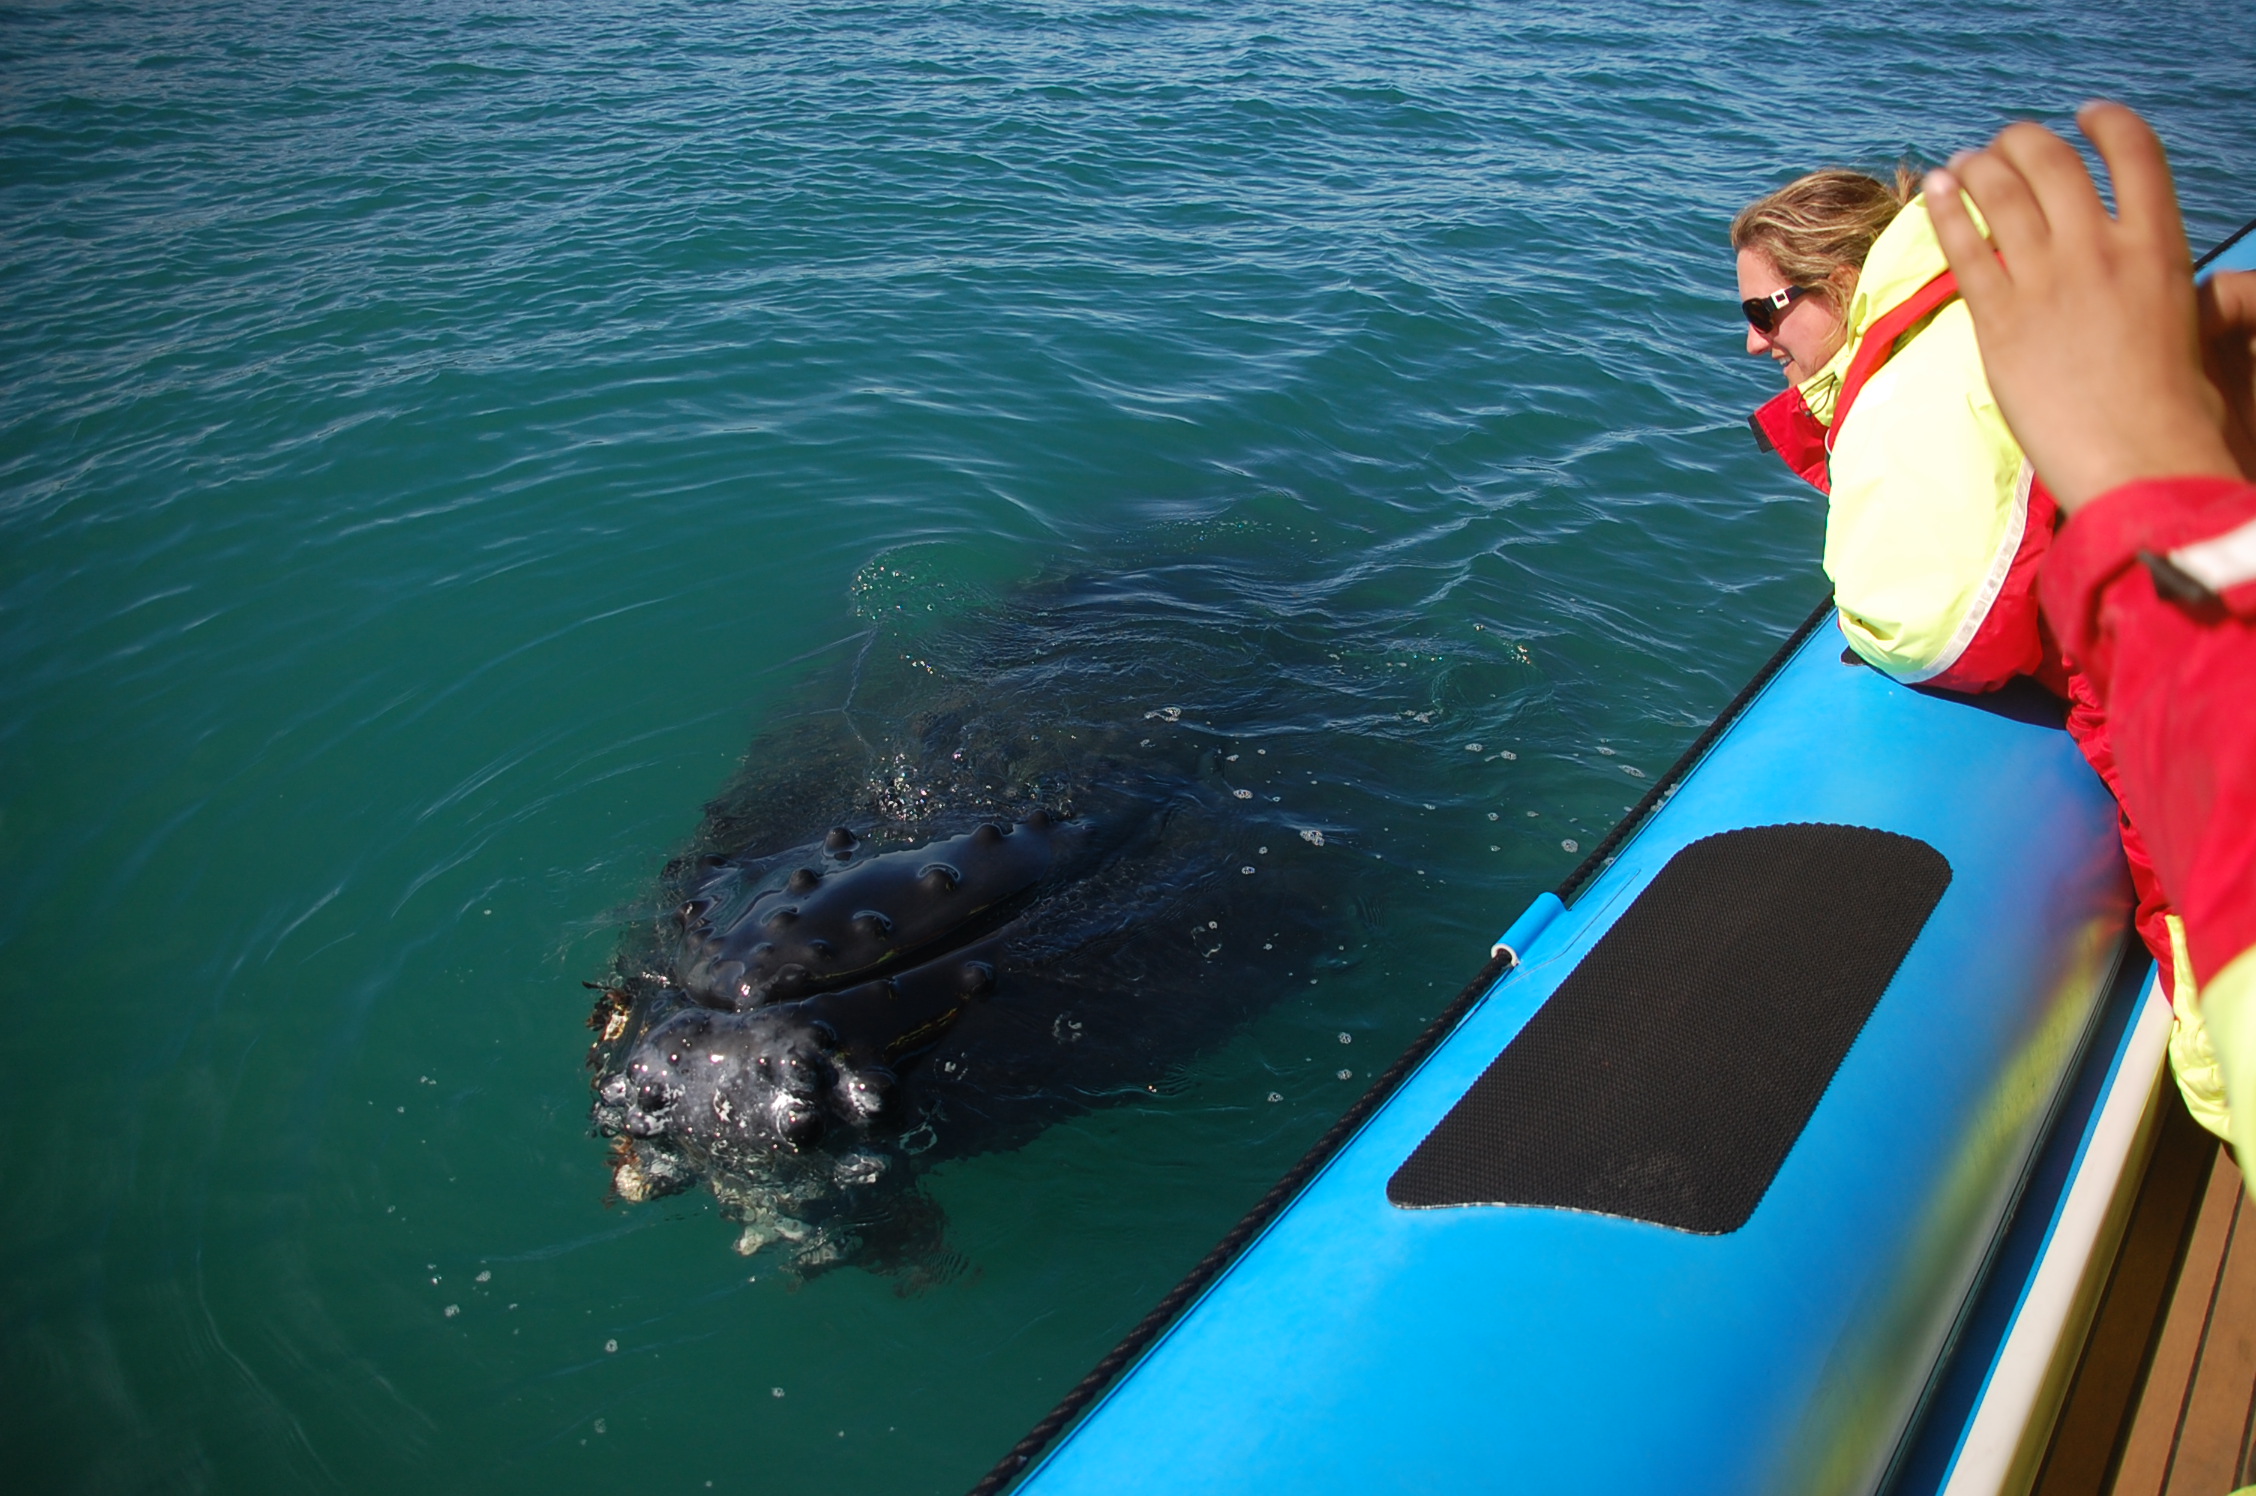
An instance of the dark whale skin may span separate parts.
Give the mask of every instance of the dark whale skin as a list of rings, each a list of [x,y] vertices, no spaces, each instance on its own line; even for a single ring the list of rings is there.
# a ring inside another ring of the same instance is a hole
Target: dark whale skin
[[[963,942],[968,932],[993,924],[1034,889],[1087,833],[1038,809],[1014,826],[987,822],[967,834],[921,846],[855,860],[858,839],[841,827],[829,833],[821,865],[799,865],[780,886],[766,888],[732,910],[723,901],[733,868],[725,858],[681,911],[685,944],[676,979],[693,1000],[710,1007],[741,1011],[829,990],[920,964]],[[732,916],[717,929],[715,916],[726,911]]]
[[[897,1118],[898,1065],[935,1045],[971,1004],[992,990],[1008,924],[1090,841],[1090,827],[1037,809],[1011,825],[989,820],[956,837],[857,857],[863,842],[841,826],[825,836],[821,861],[747,880],[759,861],[709,857],[697,893],[676,915],[683,932],[672,985],[695,1006],[651,1025],[634,1043],[617,1071],[598,1084],[599,1124],[619,1135],[686,1150],[707,1170],[741,1170],[774,1153],[808,1150],[839,1128],[865,1129]],[[617,1182],[623,1195],[648,1194],[647,1171],[629,1161]]]
[[[595,1131],[611,1138],[614,1193],[633,1203],[705,1185],[740,1228],[738,1251],[776,1250],[802,1275],[849,1263],[917,1282],[949,1269],[938,1208],[915,1183],[935,1164],[1022,1144],[1065,1115],[1171,1089],[1176,1068],[1267,1005],[1328,937],[1328,905],[1265,857],[1284,884],[1242,877],[1243,842],[1284,837],[1252,826],[1228,790],[1200,776],[1100,759],[1072,806],[983,814],[969,827],[910,846],[880,845],[910,829],[877,818],[777,852],[772,841],[677,863],[680,894],[638,959],[658,962],[605,983],[594,1017]]]
[[[1002,941],[992,930],[997,911],[1028,895],[1053,862],[1055,823],[1045,813],[1008,829],[989,823],[959,838],[888,854],[830,873],[827,890],[812,870],[794,870],[781,903],[772,891],[758,895],[729,929],[688,943],[680,988],[700,1004],[657,1023],[634,1044],[620,1070],[598,1087],[601,1101],[621,1110],[615,1130],[630,1137],[686,1144],[717,1166],[740,1164],[764,1151],[805,1149],[822,1140],[833,1122],[860,1128],[891,1119],[898,1080],[894,1067],[936,1044],[970,1004],[993,989]],[[723,961],[721,1001],[705,1001],[707,987],[693,977],[712,971],[714,950],[729,954],[731,938],[753,962]],[[894,933],[905,926],[917,932],[916,958],[903,959]],[[821,962],[814,971],[789,955]],[[868,905],[891,905],[898,917]]]
[[[992,989],[998,941],[991,939],[959,948],[909,969],[803,999],[744,1010],[686,1009],[654,1027],[635,1045],[607,1098],[623,1108],[622,1130],[629,1137],[687,1142],[716,1167],[744,1166],[779,1148],[800,1149],[821,1140],[829,1117],[854,1127],[881,1122],[893,1115],[898,1082],[892,1066],[936,1042],[970,1003]]]

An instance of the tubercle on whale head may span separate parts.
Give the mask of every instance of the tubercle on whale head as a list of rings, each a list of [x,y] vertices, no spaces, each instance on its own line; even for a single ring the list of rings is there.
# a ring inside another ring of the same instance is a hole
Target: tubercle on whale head
[[[898,1107],[898,1081],[891,1071],[877,1065],[841,1071],[833,1092],[838,1104],[849,1114],[849,1120],[863,1126],[873,1126],[893,1120]]]

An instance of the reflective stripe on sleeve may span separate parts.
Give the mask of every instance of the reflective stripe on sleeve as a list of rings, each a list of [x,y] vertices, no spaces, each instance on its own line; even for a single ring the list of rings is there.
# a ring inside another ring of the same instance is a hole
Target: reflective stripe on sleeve
[[[2220,535],[2174,549],[2168,553],[2170,562],[2180,571],[2214,594],[2221,594],[2256,578],[2256,521],[2251,521]]]

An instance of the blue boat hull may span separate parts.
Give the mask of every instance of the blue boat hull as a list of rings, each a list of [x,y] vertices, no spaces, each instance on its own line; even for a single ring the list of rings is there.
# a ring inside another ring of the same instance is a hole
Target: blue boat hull
[[[1272,1223],[1020,1483],[1041,1496],[1120,1491],[1355,1493],[1465,1489],[1525,1492],[1859,1492],[1877,1489],[1898,1457],[2083,1050],[2124,948],[2129,899],[2110,798],[2062,730],[2024,697],[1979,703],[1909,690],[1841,659],[1838,633],[1816,630],[1606,869],[1516,953],[1522,958]],[[1865,826],[1922,839],[1949,859],[1952,880],[1746,1225],[1723,1235],[1695,1235],[1640,1221],[1534,1207],[1397,1208],[1387,1181],[1676,851],[1733,828],[1795,821]]]

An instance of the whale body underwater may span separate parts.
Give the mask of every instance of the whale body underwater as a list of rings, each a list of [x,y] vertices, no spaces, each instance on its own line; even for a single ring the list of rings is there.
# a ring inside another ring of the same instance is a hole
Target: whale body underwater
[[[941,1212],[916,1181],[944,1162],[1022,1145],[1062,1117],[1181,1088],[1185,1069],[1356,941],[1356,904],[1338,846],[1279,793],[1283,759],[1157,692],[1184,688],[1179,657],[1031,613],[994,636],[936,680],[929,649],[866,648],[835,707],[813,710],[756,737],[739,778],[710,803],[695,839],[662,873],[651,915],[629,928],[592,1013],[593,1130],[608,1140],[614,1193],[628,1203],[707,1187],[736,1228],[739,1252],[769,1251],[802,1274],[846,1263],[913,1278],[947,1260]],[[1256,667],[1241,686],[1207,680],[1245,714],[1281,677]]]

